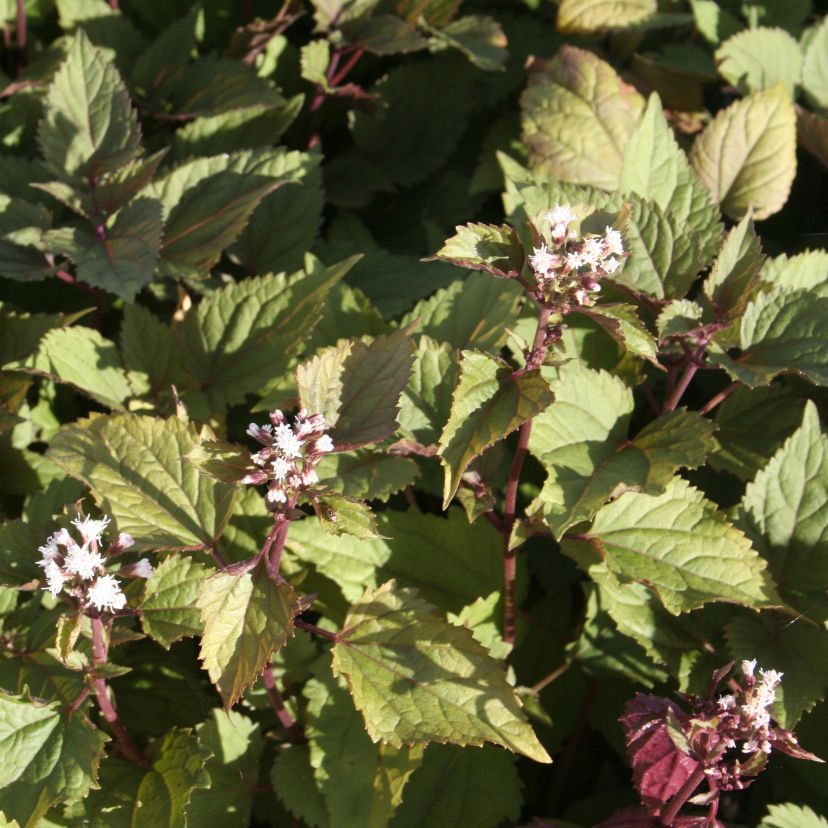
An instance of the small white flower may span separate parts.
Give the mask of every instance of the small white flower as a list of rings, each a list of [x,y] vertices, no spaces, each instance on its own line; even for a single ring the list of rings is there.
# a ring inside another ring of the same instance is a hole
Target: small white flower
[[[315,451],[319,453],[328,453],[334,450],[334,445],[330,436],[326,435],[323,435],[315,441],[314,446]]]
[[[276,480],[280,482],[284,481],[294,468],[294,464],[288,460],[282,457],[277,457],[272,464],[273,475]]]
[[[566,255],[566,265],[572,270],[576,270],[584,264],[583,258],[580,252],[573,251]]]
[[[52,535],[52,540],[59,546],[63,546],[65,549],[70,550],[78,545],[66,528],[62,528]]]
[[[603,261],[602,267],[607,274],[615,273],[619,266],[619,263],[617,259],[612,257],[609,257]]]
[[[272,438],[272,426],[268,424],[261,426],[255,423],[250,423],[246,433],[255,439],[266,444],[269,443]]]
[[[64,565],[67,572],[78,575],[84,580],[90,580],[95,577],[98,569],[104,567],[104,559],[100,553],[91,551],[87,545],[80,547],[76,546],[67,553]]]
[[[576,219],[576,216],[569,205],[562,205],[558,204],[551,210],[547,212],[546,217],[549,222],[552,226],[563,224],[567,224]]]
[[[757,659],[751,660],[743,660],[741,663],[741,671],[745,677],[753,677],[755,669],[757,664]]]
[[[287,458],[296,458],[301,456],[302,442],[296,435],[291,427],[285,423],[276,427],[275,444]]]
[[[101,576],[89,587],[87,595],[89,602],[99,610],[113,611],[122,609],[126,603],[126,598],[121,590],[119,582],[114,576],[106,574]]]
[[[47,584],[46,589],[55,597],[59,594],[65,584],[69,579],[62,571],[54,560],[50,560],[43,566]]]
[[[305,486],[311,486],[317,483],[319,479],[316,471],[313,467],[309,467],[303,470],[302,477],[302,484]]]
[[[38,550],[42,556],[40,563],[41,567],[54,560],[60,553],[56,540],[56,533],[49,537],[44,545],[38,547]]]
[[[734,708],[736,704],[736,698],[732,695],[724,695],[719,697],[717,701],[717,705],[721,711],[726,711]]]
[[[77,528],[82,537],[85,544],[100,543],[102,534],[106,529],[110,522],[110,518],[105,515],[100,521],[87,516],[83,519],[77,518],[71,522]]]
[[[120,533],[118,537],[117,544],[121,550],[125,550],[131,548],[135,542],[133,537],[128,533]]]
[[[133,576],[148,579],[153,575],[154,569],[147,558],[142,558],[133,566]]]
[[[607,253],[621,256],[624,253],[623,240],[621,233],[617,230],[609,226],[605,228],[604,243]]]
[[[266,499],[272,503],[285,503],[287,499],[285,491],[280,486],[270,486],[266,494]]]
[[[594,268],[603,257],[603,241],[599,238],[591,237],[583,240],[582,257],[584,263]]]
[[[536,274],[541,274],[545,275],[559,263],[559,257],[549,252],[545,243],[543,243],[538,247],[534,248],[534,254],[529,257],[529,261]]]

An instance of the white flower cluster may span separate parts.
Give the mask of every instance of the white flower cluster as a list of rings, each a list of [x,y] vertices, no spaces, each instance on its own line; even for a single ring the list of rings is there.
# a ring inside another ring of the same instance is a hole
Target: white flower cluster
[[[265,447],[250,456],[256,468],[243,478],[243,482],[253,485],[269,482],[266,498],[270,509],[277,510],[294,499],[299,492],[312,486],[318,482],[316,466],[323,455],[332,451],[334,447],[331,438],[325,432],[326,424],[323,414],[308,415],[304,410],[300,410],[291,426],[283,413],[277,409],[270,414],[271,423],[263,426],[251,423],[246,432]]]
[[[135,542],[130,535],[123,533],[107,548],[105,557],[99,550],[103,533],[111,522],[108,515],[99,520],[87,516],[72,521],[81,539],[80,545],[65,527],[50,536],[44,545],[40,546],[41,559],[37,564],[43,569],[47,585],[46,589],[55,597],[64,590],[79,599],[83,608],[93,607],[99,611],[114,611],[122,609],[126,603],[126,598],[121,590],[119,580],[106,572],[107,560],[129,549]],[[121,569],[121,574],[130,577],[149,577],[154,570],[146,558]]]
[[[550,225],[551,250],[545,241],[535,248],[529,259],[539,289],[548,296],[554,293],[565,295],[567,301],[579,305],[593,305],[594,300],[591,294],[600,291],[599,279],[615,272],[619,266],[619,257],[624,254],[623,240],[619,231],[607,226],[604,235],[587,237],[578,242],[576,232],[569,227],[577,218],[569,205],[557,205],[544,216]]]

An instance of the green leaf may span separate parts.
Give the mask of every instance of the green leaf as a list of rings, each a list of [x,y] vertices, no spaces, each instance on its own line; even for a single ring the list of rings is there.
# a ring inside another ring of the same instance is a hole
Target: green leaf
[[[627,439],[628,424],[633,407],[632,394],[622,381],[602,371],[593,371],[573,362],[561,368],[557,381],[550,383],[557,402],[536,418],[530,438],[529,449],[545,465],[548,475],[537,502],[546,522],[558,539],[572,525],[591,518],[609,500],[629,490],[660,494],[680,467],[700,467],[714,446],[712,424],[694,412],[681,410],[661,416],[647,426],[632,440]]]
[[[801,427],[789,437],[747,487],[739,509],[740,523],[768,563],[769,568],[781,590],[822,591],[828,584],[828,436],[822,433],[816,408],[810,400],[806,405]]]
[[[570,312],[576,312],[592,319],[632,355],[643,357],[655,363],[657,352],[656,341],[641,321],[634,306],[625,304],[603,304],[588,308],[584,307],[572,308]]]
[[[275,151],[269,173],[292,184],[270,193],[254,212],[248,224],[230,251],[253,273],[288,271],[301,267],[307,250],[312,247],[320,228],[325,199],[322,187],[321,158],[318,152],[303,152]]]
[[[77,276],[80,280],[113,293],[126,300],[132,300],[137,292],[151,281],[156,269],[161,244],[162,218],[160,201],[150,198],[138,198],[119,212],[102,237],[92,228],[81,227],[57,229],[46,234],[48,242],[57,251],[72,260],[77,267]]]
[[[806,806],[800,806],[792,804],[769,805],[767,814],[760,823],[759,828],[828,828],[828,821]]]
[[[28,826],[37,824],[49,808],[60,802],[81,800],[96,785],[98,768],[108,737],[92,726],[84,715],[76,710],[71,716],[61,714],[61,703],[32,700],[28,695],[16,696],[0,691],[0,742],[4,762],[0,771],[0,808],[6,816]]]
[[[287,542],[288,555],[314,567],[336,583],[346,599],[351,603],[361,597],[367,587],[374,588],[384,580],[395,578],[404,586],[416,587],[423,597],[448,612],[458,612],[482,595],[488,595],[502,587],[502,537],[486,520],[470,524],[461,509],[450,509],[446,517],[423,514],[415,510],[404,512],[390,510],[377,514],[377,520],[382,539],[356,543],[353,538],[328,536],[315,521],[307,520],[291,524]],[[525,583],[518,577],[518,594],[522,593]]]
[[[46,534],[35,527],[19,519],[0,523],[0,586],[19,587],[36,584],[43,578],[43,570],[36,565],[37,555],[37,547],[46,542]]]
[[[152,768],[142,779],[135,795],[133,815],[138,810],[139,817],[134,816],[129,825],[136,827],[141,823],[161,828],[188,828],[187,808],[194,790],[209,787],[211,780],[204,766],[210,754],[208,749],[201,745],[198,739],[188,728],[174,728],[152,746]]]
[[[619,217],[619,226],[630,253],[630,258],[624,261],[623,268],[612,277],[621,283],[661,298],[682,298],[687,292],[698,272],[705,264],[703,238],[691,230],[668,209],[664,210],[656,202],[648,202],[636,196],[630,196]]]
[[[271,275],[246,279],[211,293],[187,315],[178,332],[183,366],[196,378],[211,404],[216,407],[242,401],[246,395],[262,387],[270,376],[278,373],[280,364],[287,370],[289,357],[297,351],[314,326],[323,308],[327,291],[340,280],[355,262],[355,257],[327,269],[315,259],[309,257],[305,271],[291,277]]]
[[[414,482],[420,472],[415,462],[409,458],[390,455],[366,450],[353,453],[325,455],[316,468],[321,483],[351,498],[370,500],[376,499],[384,501]]]
[[[368,505],[364,502],[335,493],[328,493],[313,497],[315,511],[323,528],[332,535],[339,535],[346,534],[362,540],[371,540],[379,537],[376,524],[376,517]]]
[[[740,22],[727,8],[723,8],[717,0],[689,0],[695,20],[697,29],[710,44],[717,45],[739,30],[742,26]]]
[[[83,30],[77,29],[67,59],[55,76],[45,100],[45,115],[39,126],[38,140],[45,159],[59,177],[88,177],[117,169],[140,153],[140,128],[127,91],[117,71],[90,42]]]
[[[418,343],[411,377],[401,397],[399,419],[401,432],[424,445],[435,445],[449,417],[452,401],[452,394],[459,375],[459,364],[451,347],[447,344],[437,342],[427,336],[421,336]]]
[[[79,326],[52,330],[41,339],[36,352],[21,367],[33,372],[70,385],[105,406],[118,410],[124,410],[127,401],[133,394],[114,342],[103,338],[97,330]]]
[[[517,324],[520,303],[524,294],[517,282],[496,280],[487,275],[471,274],[465,280],[456,282],[417,304],[403,319],[402,326],[418,323],[415,330],[417,334],[426,335],[439,342],[447,342],[455,348],[475,348],[485,351],[497,351],[508,335],[508,330]]]
[[[120,334],[120,348],[124,366],[128,370],[131,383],[136,390],[156,398],[160,393],[169,391],[170,386],[177,383],[182,390],[187,386],[182,371],[180,351],[169,327],[165,325],[149,310],[139,305],[125,304]]]
[[[378,442],[390,436],[397,430],[400,396],[408,381],[413,361],[413,347],[408,331],[402,328],[387,336],[377,336],[369,346],[358,340],[348,341],[338,348],[325,351],[297,369],[297,384],[302,407],[309,412],[324,414],[327,423],[333,427],[330,433],[337,450],[347,450]]]
[[[555,58],[548,62],[534,61],[528,87],[521,98],[523,139],[529,150],[532,170],[571,182],[613,190],[618,187],[623,161],[624,146],[636,127],[644,111],[645,101],[632,87],[623,82],[611,66],[590,52],[567,45],[561,48]]]
[[[558,6],[557,25],[558,31],[567,34],[591,34],[608,30],[623,29],[641,23],[656,13],[658,9],[656,0],[618,0],[611,2],[604,0],[562,0]]]
[[[210,718],[196,729],[200,745],[212,754],[204,767],[210,778],[210,787],[193,789],[187,811],[187,828],[215,828],[234,823],[245,824],[250,820],[254,797],[259,785],[260,758],[263,747],[260,725],[234,711],[213,710]]]
[[[295,816],[313,828],[327,828],[328,822],[326,806],[315,780],[313,769],[310,764],[310,748],[307,744],[283,746],[277,757],[272,769],[271,776],[274,791],[287,809]]]
[[[164,419],[126,414],[107,417],[97,416],[63,427],[53,440],[48,457],[67,473],[80,480],[90,488],[97,504],[113,518],[119,530],[134,535],[137,549],[158,548],[180,549],[212,547],[222,532],[232,509],[234,487],[200,475],[195,467],[183,458],[199,441],[193,427],[176,418]]]
[[[480,352],[464,351],[462,355],[460,379],[453,396],[451,413],[440,438],[439,451],[445,474],[443,497],[443,509],[447,508],[458,488],[468,464],[488,447],[507,436],[525,422],[538,415],[553,402],[554,397],[538,369],[515,373],[503,362]]]
[[[676,614],[692,610],[712,601],[726,601],[756,608],[780,603],[763,561],[751,547],[747,538],[727,521],[701,493],[679,478],[675,478],[660,496],[627,492],[598,512],[590,532],[590,544],[602,557],[610,570],[624,581],[643,581],[655,591],[669,612]]]
[[[363,713],[369,736],[376,741],[382,740],[395,747],[438,741],[466,745],[498,744],[540,762],[552,761],[531,730],[514,689],[507,683],[499,663],[492,659],[467,629],[448,624],[411,590],[399,589],[392,580],[376,590],[367,592],[350,610],[332,652],[334,674],[346,676],[356,707]]]
[[[426,48],[429,42],[419,33],[414,25],[392,14],[380,14],[356,21],[343,27],[349,41],[375,55],[387,55],[413,52]]]
[[[251,453],[245,446],[220,440],[212,440],[208,439],[201,442],[188,452],[186,459],[208,476],[225,483],[237,483],[252,469]]]
[[[288,583],[273,584],[263,562],[252,571],[239,575],[220,572],[203,581],[200,587],[197,602],[204,628],[199,656],[228,709],[240,698],[244,690],[255,682],[273,653],[279,650],[293,634],[294,617],[298,609],[298,598]]]
[[[473,85],[474,70],[456,59],[436,58],[432,60],[402,64],[371,87],[388,104],[382,118],[356,110],[352,129],[354,141],[364,157],[381,170],[392,183],[402,186],[410,186],[421,182],[442,165],[457,145],[474,104]],[[439,87],[440,95],[432,94]]]
[[[433,258],[444,260],[463,268],[484,271],[496,276],[503,277],[519,275],[524,265],[525,256],[520,239],[515,229],[507,225],[493,225],[477,223],[456,226],[456,234],[449,238]]]
[[[625,193],[634,193],[656,204],[670,215],[680,227],[690,226],[696,244],[700,245],[699,255],[704,264],[710,260],[718,247],[722,229],[717,210],[713,204],[709,193],[691,167],[683,150],[679,147],[672,130],[663,114],[661,101],[656,93],[650,96],[643,117],[630,136],[625,148],[618,188]]]
[[[196,159],[176,168],[153,186],[153,190],[164,192],[162,199],[169,212],[164,229],[164,239],[161,253],[164,269],[176,275],[202,277],[217,263],[223,251],[234,242],[263,198],[287,181],[280,174],[284,152],[280,150],[241,150],[234,154]],[[170,194],[179,188],[183,189],[174,204],[170,205]]]
[[[718,70],[722,77],[744,94],[766,89],[777,83],[782,83],[792,99],[799,85],[803,62],[803,55],[798,43],[790,34],[781,29],[767,28],[751,28],[735,34],[722,44],[715,54]]]
[[[470,750],[452,745],[431,744],[426,749],[421,767],[415,772],[406,788],[403,801],[391,823],[391,828],[416,828],[428,824],[438,826],[474,826],[478,828],[495,828],[505,822],[512,824],[518,820],[522,802],[521,785],[513,757],[505,751],[486,744],[480,750]]]
[[[331,828],[344,828],[356,824],[370,828],[385,828],[400,802],[406,782],[422,761],[423,746],[397,747],[374,743],[366,732],[363,718],[356,709],[346,689],[332,678],[325,680],[311,679],[302,690],[308,700],[306,734],[310,744],[310,760],[318,786],[324,798]]]
[[[761,281],[771,287],[776,287],[792,290],[812,288],[828,281],[828,250],[808,250],[802,253],[790,257],[785,254],[765,260],[760,275]]]
[[[716,437],[718,447],[711,457],[711,465],[717,469],[724,469],[744,480],[752,480],[784,442],[801,425],[805,400],[796,397],[780,386],[774,385],[767,388],[749,389],[740,387],[717,409],[715,419],[717,428]]]
[[[752,206],[756,220],[767,218],[780,210],[787,200],[796,170],[796,118],[792,102],[783,85],[777,84],[767,89],[754,93],[722,110],[696,139],[690,154],[691,163],[714,199],[731,218],[740,219]]]
[[[141,607],[141,621],[144,632],[162,645],[165,649],[169,649],[172,643],[185,637],[201,634],[202,626],[196,601],[201,583],[210,574],[210,569],[188,557],[183,557],[175,554],[167,557],[156,567],[152,575],[145,583]]]
[[[729,231],[709,275],[703,285],[705,294],[710,298],[719,315],[728,318],[740,317],[759,285],[759,275],[763,261],[761,243],[756,235],[750,209],[741,221]]]
[[[740,323],[739,342],[742,352],[738,357],[730,357],[714,340],[710,352],[716,362],[732,376],[751,387],[767,385],[780,373],[796,373],[817,384],[828,384],[828,283],[809,290],[786,291],[780,288],[759,295],[748,304]]]
[[[805,96],[810,105],[817,110],[828,110],[828,53],[828,17],[824,17],[812,33],[805,46],[802,70],[802,85]]]
[[[772,708],[773,716],[782,727],[792,729],[804,713],[813,708],[816,703],[824,698],[828,683],[828,635],[824,629],[806,624],[792,624],[790,617],[770,618],[765,614],[740,614],[727,625],[726,634],[731,657],[737,660],[755,658],[763,669],[776,669],[784,674],[784,680],[776,691],[776,701]]]
[[[502,70],[508,56],[506,35],[498,22],[491,17],[476,15],[468,15],[453,21],[441,29],[432,28],[428,30],[432,35],[432,50],[439,45],[444,45],[458,50],[468,58],[472,64],[484,71],[493,71]]]
[[[659,314],[656,321],[660,342],[672,336],[684,334],[701,326],[703,309],[696,302],[680,299],[671,301],[665,305]]]
[[[300,56],[301,75],[303,79],[315,85],[319,85],[327,92],[331,88],[328,80],[327,73],[330,62],[330,43],[324,39],[313,40],[302,46]]]

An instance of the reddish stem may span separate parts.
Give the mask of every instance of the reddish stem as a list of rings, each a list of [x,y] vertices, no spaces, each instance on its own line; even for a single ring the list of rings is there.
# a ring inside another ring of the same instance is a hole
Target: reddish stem
[[[739,381],[734,381],[709,400],[700,410],[700,414],[706,414],[714,409],[731,395],[741,384]]]
[[[107,722],[115,737],[117,745],[121,753],[129,760],[144,767],[150,767],[149,763],[139,749],[120,720],[110,697],[105,679],[100,677],[93,677],[91,681],[91,686],[101,713]],[[98,616],[91,618],[92,632],[92,657],[93,668],[106,663],[108,656],[108,645],[105,639],[102,619]]]
[[[686,781],[679,791],[675,795],[665,806],[659,816],[660,824],[666,828],[673,826],[676,818],[680,810],[705,778],[704,767],[699,767]]]
[[[21,53],[25,51],[27,40],[27,21],[25,5],[25,0],[17,0],[16,6],[17,10],[17,46]]]
[[[331,85],[335,87],[342,83],[364,53],[365,49],[360,47],[355,51],[341,69],[330,78]]]
[[[521,472],[527,455],[533,420],[529,419],[520,428],[517,447],[509,473],[505,491],[504,514],[501,526],[503,541],[504,603],[504,639],[508,645],[514,645],[515,635],[516,604],[515,589],[517,568],[516,563],[516,549],[510,547],[511,534],[516,520],[517,494]],[[536,331],[532,347],[527,357],[527,365],[541,365],[546,355],[545,336],[552,309],[544,305],[540,310]]]
[[[662,410],[662,414],[671,412],[675,410],[691,381],[699,368],[698,364],[691,362],[686,367],[675,387],[665,402]]]
[[[300,619],[296,619],[294,623],[296,628],[302,629],[315,635],[334,641],[339,641],[339,635],[319,627],[313,624],[304,621]]]
[[[264,684],[274,710],[283,728],[287,731],[289,741],[293,744],[302,744],[305,740],[302,731],[295,719],[290,714],[285,705],[284,700],[277,687],[271,665],[269,661],[265,666],[262,674]]]

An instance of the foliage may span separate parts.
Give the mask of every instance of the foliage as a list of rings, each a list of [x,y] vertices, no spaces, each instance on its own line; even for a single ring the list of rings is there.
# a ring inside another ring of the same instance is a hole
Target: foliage
[[[821,827],[828,807],[828,544],[828,443],[823,424],[828,380],[828,6],[821,0],[285,0],[281,1],[3,0],[0,102],[0,826],[77,828],[259,826],[493,828],[503,825]]]

